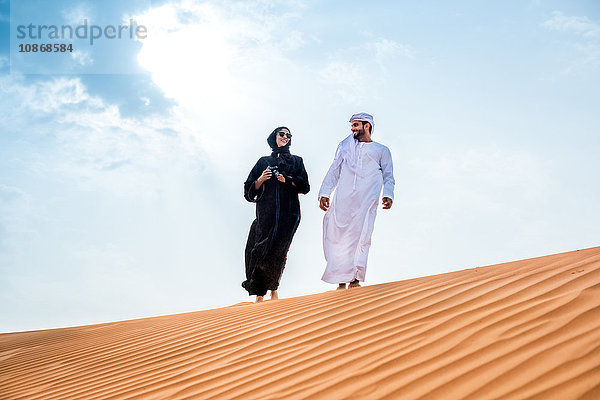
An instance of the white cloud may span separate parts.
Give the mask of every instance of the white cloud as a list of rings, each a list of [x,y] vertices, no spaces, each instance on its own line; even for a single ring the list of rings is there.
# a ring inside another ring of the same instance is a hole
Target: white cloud
[[[288,33],[288,34],[281,43],[281,48],[284,50],[297,50],[304,46],[307,43],[304,37],[303,33],[297,31],[293,31]]]
[[[386,39],[382,39],[366,44],[367,48],[371,47],[375,49],[375,55],[378,60],[382,60],[388,57],[397,55],[409,58],[415,58],[415,52],[413,48],[408,44],[404,44],[398,43],[392,40]]]
[[[584,38],[593,39],[600,39],[600,24],[591,21],[588,17],[566,16],[561,11],[554,11],[552,17],[546,21],[541,25],[548,29],[563,32],[571,32],[580,35]]]
[[[319,71],[319,75],[322,83],[332,88],[338,94],[339,98],[344,100],[347,104],[354,104],[358,103],[365,93],[369,86],[367,85],[368,79],[368,72],[363,65],[357,64],[351,61],[336,59],[329,62],[326,66]]]
[[[168,111],[162,116],[151,115],[141,118],[123,118],[117,106],[105,103],[102,99],[91,95],[78,78],[60,78],[28,84],[16,75],[0,78],[0,90],[11,97],[11,101],[4,104],[2,116],[7,128],[17,132],[23,130],[23,121],[30,121],[25,135],[51,136],[61,145],[58,154],[46,154],[54,159],[50,166],[55,172],[69,176],[77,182],[95,186],[100,185],[111,190],[119,191],[126,187],[152,187],[157,176],[151,172],[167,159],[185,160],[198,168],[201,164],[202,150],[184,135],[164,135],[165,131],[178,132],[179,124],[173,115]],[[129,174],[109,174],[105,173],[119,167],[129,169]],[[54,121],[50,125],[42,121],[49,117]]]
[[[358,50],[365,51],[371,58],[355,60],[352,55],[354,49],[334,49],[329,57],[323,57],[316,61],[302,59],[296,51],[320,40],[313,32],[306,32],[302,22],[303,2],[276,2],[254,1],[228,3],[184,1],[169,2],[134,17],[139,23],[145,25],[152,34],[143,41],[138,60],[168,97],[175,100],[182,117],[182,122],[214,159],[233,158],[232,165],[247,156],[245,149],[259,149],[264,146],[262,136],[259,143],[248,129],[257,119],[274,122],[267,125],[279,126],[281,119],[302,114],[292,110],[316,110],[333,102],[341,107],[356,106],[377,91],[377,86],[385,83],[385,66],[396,61],[398,57],[415,57],[412,47],[383,38],[373,39],[357,46]],[[214,140],[214,132],[227,131],[238,146],[233,149]]]
[[[345,101],[350,104],[358,104],[363,97],[376,97],[377,88],[385,84],[389,78],[388,71],[388,66],[398,61],[397,57],[408,59],[415,59],[415,52],[410,45],[383,38],[379,38],[358,45],[336,50],[329,56],[327,64],[319,70],[322,83],[330,87]]]
[[[434,154],[432,158],[411,160],[410,162],[413,167],[425,173],[428,179],[435,179],[439,186],[458,188],[456,194],[465,196],[474,195],[485,198],[477,200],[489,203],[494,203],[496,199],[505,199],[507,193],[532,200],[537,200],[542,196],[550,183],[550,178],[546,175],[543,165],[533,155],[526,153],[512,152],[494,146],[486,148],[478,148],[456,149],[452,152],[440,154]]]
[[[16,247],[15,243],[14,236],[25,239],[35,234],[35,228],[24,222],[26,216],[31,214],[32,208],[32,204],[31,199],[24,190],[15,186],[4,185],[0,184],[0,250],[9,252]]]
[[[290,122],[288,115],[299,119],[299,113],[291,111],[299,108],[316,107],[315,97],[320,88],[315,78],[315,68],[309,67],[288,53],[302,48],[307,41],[299,23],[297,3],[253,1],[232,3],[171,1],[135,17],[139,23],[145,25],[152,34],[142,42],[142,48],[138,58],[141,65],[149,71],[154,82],[170,98],[176,101],[181,124],[200,144],[215,164],[220,164],[225,157],[229,161],[219,169],[231,172],[256,159],[254,155],[265,152],[264,137],[273,127]],[[215,138],[220,136],[227,131],[227,145]]]
[[[71,5],[66,9],[62,10],[63,17],[68,24],[75,25],[83,24],[84,20],[87,19],[89,24],[94,15],[93,14],[90,5],[84,2],[75,5]]]
[[[569,73],[580,70],[587,66],[598,66],[600,63],[600,24],[589,19],[588,17],[568,16],[559,11],[554,11],[553,16],[542,24],[543,27],[549,30],[575,35],[577,39],[573,44],[573,48],[582,56],[575,60],[565,69],[565,73]]]
[[[224,215],[215,212],[216,198],[223,195],[211,174],[202,172],[206,157],[195,139],[180,125],[177,110],[167,110],[161,115],[124,117],[117,106],[91,94],[78,78],[58,78],[47,80],[28,80],[16,74],[0,77],[0,117],[3,122],[2,142],[17,150],[14,160],[2,160],[2,176],[19,183],[19,187],[3,183],[0,187],[0,264],[7,278],[0,289],[3,303],[17,315],[23,315],[38,307],[41,315],[25,324],[26,328],[96,322],[101,320],[180,311],[194,307],[200,293],[209,293],[211,282],[201,282],[202,268],[220,263],[235,265],[240,250],[223,255],[218,252],[207,254],[207,249],[217,249],[239,212],[232,209]],[[119,305],[111,303],[111,298],[125,299],[132,308],[119,312]],[[212,296],[202,306],[230,304]],[[14,329],[17,316],[10,323],[4,321],[1,329]],[[54,317],[51,310],[61,308],[65,313]],[[217,205],[227,207],[231,200],[225,198]],[[178,282],[182,275],[190,278],[189,284]],[[237,287],[232,287],[229,299],[236,297]],[[240,272],[221,269],[224,275]],[[82,303],[74,307],[73,297]],[[40,292],[31,296],[32,287]],[[153,304],[149,299],[162,299]]]
[[[71,56],[79,65],[83,66],[92,65],[94,61],[89,52],[87,51],[78,50],[74,50],[71,54]]]
[[[164,90],[166,95],[185,105],[196,104],[201,108],[208,108],[215,104],[223,105],[224,102],[231,98],[233,81],[229,70],[233,55],[232,47],[228,42],[227,32],[220,22],[219,11],[213,7],[205,5],[179,4],[176,6],[164,5],[136,18],[142,24],[148,26],[152,33],[144,42],[138,58],[141,65],[152,72],[153,79]]]
[[[255,89],[251,82],[257,78],[256,74],[267,68],[273,69],[280,62],[287,62],[284,52],[298,49],[305,44],[303,33],[290,27],[296,17],[294,13],[274,13],[273,4],[261,1],[236,3],[226,5],[185,1],[173,1],[134,17],[138,22],[148,27],[152,34],[143,41],[143,47],[138,58],[141,65],[151,72],[154,80],[167,96],[176,100],[183,107],[213,113],[219,109],[243,107]]]
[[[43,81],[35,85],[24,87],[23,91],[26,95],[24,99],[26,104],[32,109],[38,111],[43,111],[49,113],[59,111],[64,112],[63,106],[74,105],[83,105],[87,107],[99,108],[103,108],[103,103],[100,99],[92,97],[88,94],[86,89],[79,79],[60,78],[47,81]]]
[[[15,187],[9,186],[4,185],[0,184],[0,201],[3,202],[10,202],[15,200],[24,196],[24,195],[23,191]]]

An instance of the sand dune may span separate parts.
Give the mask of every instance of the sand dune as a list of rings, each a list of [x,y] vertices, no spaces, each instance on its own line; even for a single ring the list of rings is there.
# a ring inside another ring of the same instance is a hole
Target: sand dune
[[[254,304],[242,304],[214,310],[81,327],[0,335],[0,399],[145,399],[557,399],[600,399],[600,247],[404,281]]]

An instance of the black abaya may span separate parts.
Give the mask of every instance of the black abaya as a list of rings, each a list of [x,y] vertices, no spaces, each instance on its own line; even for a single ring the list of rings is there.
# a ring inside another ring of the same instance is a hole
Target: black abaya
[[[251,171],[244,185],[244,194],[247,201],[256,202],[256,217],[251,226],[245,250],[246,279],[241,285],[252,295],[264,296],[268,290],[276,290],[278,286],[287,259],[287,255],[291,242],[300,221],[300,208],[298,193],[307,194],[310,188],[307,174],[301,157],[292,155],[287,151],[279,151],[275,148],[273,154],[259,159]],[[272,167],[276,166],[286,179],[285,183],[278,181],[274,175],[262,184],[257,191],[254,183],[268,166]]]

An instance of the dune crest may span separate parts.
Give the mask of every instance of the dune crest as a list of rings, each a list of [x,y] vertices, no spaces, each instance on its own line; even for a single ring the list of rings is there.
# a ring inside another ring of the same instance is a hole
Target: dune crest
[[[254,304],[245,304],[205,311],[88,326],[0,335],[0,400],[41,399],[331,399],[600,399],[600,247],[576,251],[409,280]]]

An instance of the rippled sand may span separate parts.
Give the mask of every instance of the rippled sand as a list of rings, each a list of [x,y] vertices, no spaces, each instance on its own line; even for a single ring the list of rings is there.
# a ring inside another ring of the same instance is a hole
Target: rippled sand
[[[343,399],[600,399],[600,247],[404,281],[254,304],[246,303],[225,308],[160,317],[80,327],[0,335],[0,400],[34,399]]]

